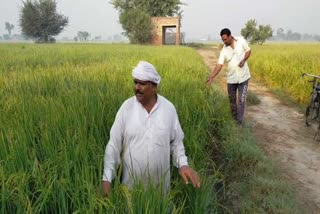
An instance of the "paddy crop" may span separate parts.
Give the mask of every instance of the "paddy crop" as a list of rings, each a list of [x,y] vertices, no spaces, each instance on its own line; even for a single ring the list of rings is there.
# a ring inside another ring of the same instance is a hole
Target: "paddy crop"
[[[224,108],[227,99],[211,90],[207,90],[204,83],[207,74],[207,70],[199,56],[194,50],[189,48],[112,45],[59,44],[51,45],[17,44],[1,44],[0,49],[1,60],[0,64],[0,161],[0,205],[2,213],[68,213],[72,212],[89,213],[97,212],[130,213],[164,213],[171,209],[173,213],[204,213],[217,210],[218,205],[214,185],[220,179],[210,156],[211,150],[206,149],[211,141],[212,133],[229,118],[228,110]],[[202,187],[199,191],[183,184],[182,179],[178,176],[177,169],[173,169],[172,189],[168,197],[162,197],[158,191],[143,192],[139,187],[130,191],[115,180],[112,196],[108,199],[100,197],[99,188],[102,176],[104,150],[108,141],[110,129],[117,111],[124,100],[133,95],[132,69],[141,59],[153,63],[162,77],[159,93],[169,99],[176,106],[185,136],[184,142],[191,166],[199,172],[202,180]]]
[[[308,73],[316,75],[320,75],[320,63],[319,59],[320,53],[320,44],[316,43],[284,43],[282,44],[267,44],[260,46],[252,46],[252,56],[249,61],[249,65],[254,79],[264,82],[271,88],[275,90],[279,90],[284,92],[298,102],[304,104],[308,103],[308,98],[311,92],[312,86],[308,81],[311,78],[301,78],[302,73]]]

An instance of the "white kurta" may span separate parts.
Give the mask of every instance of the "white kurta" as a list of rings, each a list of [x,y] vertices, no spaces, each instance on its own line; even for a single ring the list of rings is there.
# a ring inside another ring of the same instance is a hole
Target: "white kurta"
[[[226,46],[225,44],[222,50],[221,49],[220,55],[218,60],[218,64],[222,64],[223,65],[225,61],[228,63],[227,83],[233,84],[236,83],[241,83],[247,80],[251,77],[249,69],[247,62],[246,61],[243,67],[239,67],[240,60],[241,61],[244,57],[246,52],[250,50],[250,46],[249,48],[247,41],[242,37],[235,37],[235,45],[234,49],[230,46]]]
[[[123,103],[117,114],[113,125],[110,132],[110,138],[105,151],[104,163],[103,180],[111,182],[114,177],[119,164],[123,162],[122,183],[131,187],[136,179],[145,183],[150,179],[156,183],[164,180],[166,189],[170,189],[170,153],[172,156],[174,165],[180,167],[188,164],[183,143],[183,139],[184,135],[179,122],[176,110],[172,103],[158,94],[157,102],[149,114],[143,106],[138,101],[134,95]]]

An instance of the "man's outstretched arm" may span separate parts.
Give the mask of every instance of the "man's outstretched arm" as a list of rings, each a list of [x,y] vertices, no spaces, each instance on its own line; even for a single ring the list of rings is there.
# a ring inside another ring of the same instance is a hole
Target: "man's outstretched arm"
[[[223,66],[223,64],[217,64],[213,71],[211,72],[206,82],[206,83],[208,86],[211,85],[212,82],[214,78],[218,75],[221,70]]]

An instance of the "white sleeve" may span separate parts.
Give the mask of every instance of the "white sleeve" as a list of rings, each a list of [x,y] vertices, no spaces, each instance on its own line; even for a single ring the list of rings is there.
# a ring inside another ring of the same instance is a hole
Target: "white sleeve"
[[[171,137],[170,148],[170,152],[172,156],[173,163],[176,167],[180,168],[181,166],[188,165],[187,157],[185,154],[185,149],[183,143],[184,134],[181,128],[180,123],[177,115],[175,111],[175,113],[176,115],[172,132]]]
[[[222,49],[222,51],[220,53],[218,60],[218,64],[223,65],[225,60],[225,56],[224,49]]]
[[[249,51],[250,50],[251,50],[249,46],[247,41],[243,38],[242,44],[244,45],[242,45],[245,52]]]
[[[122,150],[123,146],[123,129],[124,131],[123,122],[123,117],[122,108],[120,108],[117,114],[114,122],[110,131],[110,138],[105,150],[104,161],[104,167],[102,180],[111,182],[114,178],[116,173],[116,169],[117,169],[120,163],[120,154]]]

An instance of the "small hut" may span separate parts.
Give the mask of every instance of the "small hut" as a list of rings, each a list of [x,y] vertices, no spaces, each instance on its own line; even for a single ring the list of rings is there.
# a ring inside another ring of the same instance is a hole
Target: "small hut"
[[[180,45],[180,39],[181,41],[180,34],[180,17],[152,17],[151,20],[153,26],[151,43],[154,45]]]

